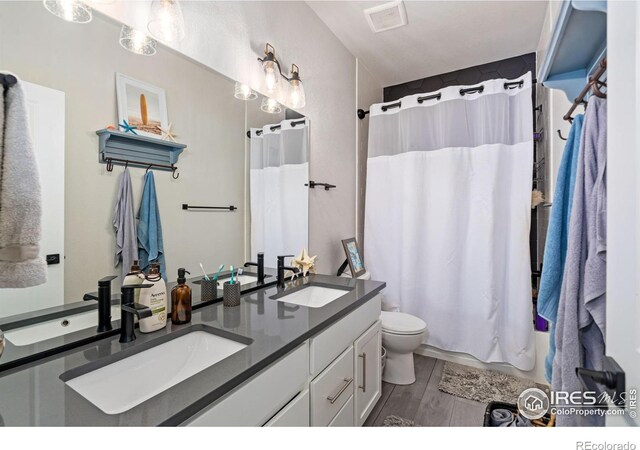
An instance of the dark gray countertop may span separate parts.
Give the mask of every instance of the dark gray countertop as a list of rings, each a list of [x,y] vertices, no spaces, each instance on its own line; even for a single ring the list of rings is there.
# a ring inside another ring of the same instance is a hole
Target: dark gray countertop
[[[120,320],[112,320],[113,331],[98,333],[95,327],[85,329],[28,345],[16,346],[5,338],[4,351],[0,352],[0,372],[33,360],[59,353],[64,350],[95,341],[104,337],[113,336],[119,334]],[[79,301],[41,310],[4,318],[0,318],[0,330],[7,331],[52,320],[67,318],[73,315],[98,309],[97,301]],[[188,278],[187,283],[192,289],[193,308],[197,309],[202,306],[201,301],[200,277]],[[266,279],[265,284],[274,284],[276,280],[276,270],[271,268],[265,268]],[[120,288],[114,284],[112,288],[112,305],[120,305]],[[255,283],[242,284],[242,292],[249,292],[260,287]],[[225,271],[220,274],[219,283],[228,280],[231,272]],[[217,300],[204,302],[208,304],[222,301],[222,284],[220,284]],[[168,293],[178,283],[170,280],[167,284]],[[254,272],[244,270],[244,275],[257,276]],[[171,301],[169,296],[168,303],[169,311],[171,307]]]
[[[162,330],[148,334],[136,333],[139,339],[129,344],[119,344],[117,335],[35,362],[0,373],[0,425],[13,426],[137,426],[178,425],[276,360],[372,298],[385,287],[385,283],[320,275],[313,275],[306,278],[299,278],[287,284],[287,290],[312,282],[352,288],[345,295],[321,308],[309,308],[288,304],[269,298],[280,291],[274,286],[244,295],[239,307],[227,308],[220,303],[207,306],[193,312],[192,323],[184,325],[168,325]],[[242,350],[122,414],[108,415],[66,385],[60,378],[63,373],[97,361],[104,357],[112,357],[120,352],[133,353],[152,345],[151,341],[172,334],[184,334],[186,328],[204,325],[251,339],[252,343]]]

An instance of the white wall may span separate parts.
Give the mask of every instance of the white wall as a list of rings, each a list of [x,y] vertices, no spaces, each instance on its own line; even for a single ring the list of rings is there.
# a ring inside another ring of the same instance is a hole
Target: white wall
[[[179,141],[188,145],[178,163],[180,178],[174,181],[169,172],[154,172],[163,229],[168,278],[175,280],[177,267],[186,267],[196,275],[201,260],[211,271],[221,263],[236,264],[244,261],[243,209],[233,213],[181,211],[181,203],[244,206],[245,103],[233,97],[233,82],[169,49],[161,48],[154,57],[139,56],[122,49],[118,43],[120,26],[98,15],[87,25],[70,24],[49,14],[40,2],[0,2],[0,65],[28,81],[65,92],[66,102],[65,220],[65,301],[80,301],[84,292],[96,290],[98,278],[121,272],[113,267],[115,245],[112,219],[116,194],[122,167],[116,166],[111,174],[106,171],[106,165],[98,163],[98,141],[95,131],[116,122],[115,72],[119,72],[164,88],[166,92],[169,117]],[[131,169],[135,210],[140,201],[144,169]]]
[[[639,232],[640,218],[640,137],[638,126],[640,119],[640,8],[637,2],[609,2],[607,24],[607,78],[608,113],[607,122],[607,295],[607,354],[615,359],[626,372],[627,389],[640,387],[640,329],[637,325],[640,314],[640,236]],[[624,422],[618,417],[607,417],[607,425],[619,425]],[[628,414],[624,416],[629,424],[640,425],[640,419],[631,419]]]
[[[260,68],[256,58],[263,55],[264,44],[268,42],[273,45],[284,70],[294,63],[300,67],[308,105],[299,111],[311,119],[311,133],[310,178],[318,182],[328,182],[338,186],[330,191],[320,189],[310,190],[310,253],[319,255],[318,268],[321,273],[334,273],[344,258],[340,240],[355,235],[356,195],[354,179],[356,170],[356,60],[304,2],[204,2],[182,1],[187,33],[185,39],[175,46],[179,51],[229,77],[250,84],[254,89],[262,91]],[[150,1],[94,6],[110,16],[145,30]]]

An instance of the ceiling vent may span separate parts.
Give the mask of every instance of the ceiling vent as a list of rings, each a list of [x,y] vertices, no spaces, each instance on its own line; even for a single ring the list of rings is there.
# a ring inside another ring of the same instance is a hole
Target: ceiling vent
[[[403,26],[407,24],[407,17],[405,7],[402,0],[396,0],[381,5],[364,10],[368,23],[372,31],[376,33],[393,29]]]

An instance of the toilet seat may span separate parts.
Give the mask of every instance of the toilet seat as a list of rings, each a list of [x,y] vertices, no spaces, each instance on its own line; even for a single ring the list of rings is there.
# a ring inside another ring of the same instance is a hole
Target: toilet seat
[[[421,319],[409,314],[398,312],[382,311],[380,317],[383,332],[396,335],[415,335],[423,333],[426,328],[426,323]]]

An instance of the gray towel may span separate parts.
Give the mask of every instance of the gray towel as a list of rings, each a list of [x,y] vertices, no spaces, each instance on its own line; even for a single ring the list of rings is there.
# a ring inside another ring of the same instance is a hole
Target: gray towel
[[[2,89],[0,85],[0,288],[24,288],[44,284],[47,279],[46,264],[44,258],[40,257],[41,223],[42,208],[41,203],[41,190],[37,164],[30,136],[25,96],[21,80],[7,90],[5,99],[2,94]]]
[[[121,176],[117,199],[113,217],[113,224],[116,236],[115,256],[114,263],[116,268],[121,262],[122,277],[124,278],[130,270],[133,260],[138,260],[138,255],[137,234],[135,222],[131,180],[128,168],[125,168]]]
[[[573,203],[570,221],[568,247],[558,312],[558,319],[556,327],[556,355],[554,359],[552,386],[554,391],[582,391],[583,387],[575,372],[576,368],[581,367],[596,370],[602,370],[605,352],[605,324],[606,244],[606,184],[605,179],[606,157],[606,101],[593,96],[589,101],[584,120]],[[593,426],[604,425],[604,418],[599,416],[558,415],[557,426]]]

